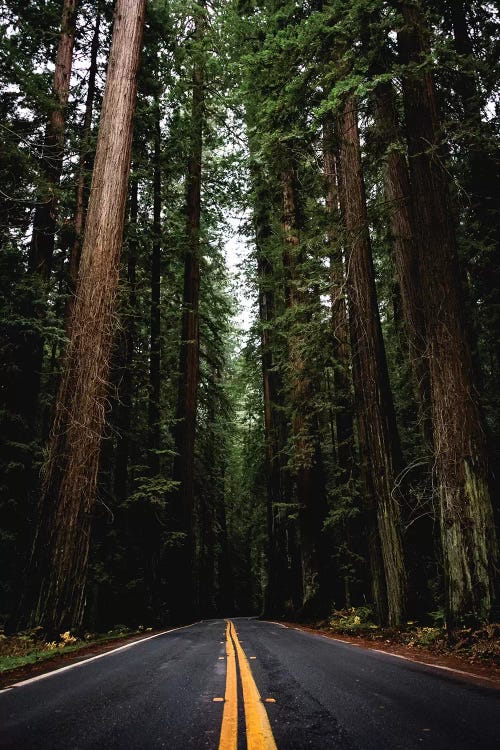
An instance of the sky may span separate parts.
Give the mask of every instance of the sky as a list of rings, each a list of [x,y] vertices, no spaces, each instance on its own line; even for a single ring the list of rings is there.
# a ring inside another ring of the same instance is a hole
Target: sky
[[[253,312],[257,303],[247,284],[242,266],[249,257],[251,250],[251,241],[244,233],[242,227],[246,217],[238,217],[230,216],[228,220],[228,232],[224,240],[224,250],[226,263],[232,282],[238,305],[238,312],[235,318],[235,325],[244,332],[248,331],[251,325]]]

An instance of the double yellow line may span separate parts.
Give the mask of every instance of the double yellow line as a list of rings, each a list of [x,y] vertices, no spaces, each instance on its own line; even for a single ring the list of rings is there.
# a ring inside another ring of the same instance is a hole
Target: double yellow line
[[[251,671],[249,663],[240,643],[233,623],[228,619],[226,627],[226,645],[227,667],[226,685],[222,725],[219,746],[219,750],[237,750],[238,740],[238,701],[236,660],[238,660],[242,685],[246,730],[247,750],[277,750],[277,748],[266,711]]]

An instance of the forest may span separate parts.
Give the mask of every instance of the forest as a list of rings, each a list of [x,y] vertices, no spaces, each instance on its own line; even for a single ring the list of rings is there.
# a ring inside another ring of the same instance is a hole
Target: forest
[[[454,627],[475,626],[499,618],[500,429],[499,3],[471,0],[67,0],[0,1],[0,442],[0,626],[12,632],[40,627],[49,639],[65,632],[103,631],[119,623],[158,627],[218,616],[253,614],[292,621],[309,621],[337,610],[364,608],[374,622],[396,628],[410,621]]]

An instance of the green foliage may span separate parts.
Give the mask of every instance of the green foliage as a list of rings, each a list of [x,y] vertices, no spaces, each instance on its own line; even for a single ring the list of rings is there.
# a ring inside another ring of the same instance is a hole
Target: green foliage
[[[326,210],[323,143],[325,122],[336,117],[347,93],[357,96],[367,205],[380,315],[403,455],[399,486],[404,489],[403,520],[414,606],[421,618],[432,609],[435,628],[422,631],[416,640],[432,639],[441,625],[443,574],[436,545],[435,492],[432,479],[433,459],[422,438],[394,261],[391,225],[383,175],[391,152],[407,155],[400,81],[405,71],[397,56],[396,34],[402,21],[393,4],[364,0],[321,3],[216,1],[210,5],[204,40],[193,38],[194,2],[149,0],[136,115],[130,197],[124,240],[106,436],[102,449],[88,588],[88,627],[105,629],[118,619],[128,623],[169,621],[168,553],[185,542],[184,534],[172,531],[176,484],[172,479],[186,232],[186,166],[189,156],[193,61],[202,59],[206,72],[202,176],[200,354],[193,518],[200,606],[206,614],[261,611],[275,542],[284,599],[294,608],[298,597],[287,576],[300,588],[298,475],[313,466],[326,487],[319,532],[327,606],[337,603],[332,623],[347,632],[373,627],[370,608],[349,605],[371,600],[367,537],[370,492],[364,484],[355,431],[353,468],[348,477],[340,461],[336,419],[353,406],[350,360],[339,356],[337,322],[332,320],[333,258],[343,259],[349,271],[349,247],[339,206]],[[43,141],[51,95],[52,70],[60,20],[60,2],[2,3],[0,54],[0,122],[2,149],[0,167],[0,352],[4,366],[0,379],[0,422],[2,441],[0,493],[3,620],[13,615],[35,525],[42,451],[50,427],[66,338],[67,268],[72,231],[91,31],[98,0],[84,0],[80,7],[75,67],[67,116],[65,159],[58,199],[56,246],[51,279],[43,285],[29,271],[29,241],[34,201],[44,183]],[[434,3],[427,17],[431,51],[413,71],[434,73],[443,120],[440,134],[453,187],[463,273],[468,289],[477,367],[482,371],[481,393],[496,458],[500,455],[498,211],[493,201],[498,180],[498,16],[490,4],[467,3],[468,52],[457,50],[448,3]],[[147,410],[150,391],[151,250],[158,238],[161,245],[161,365],[159,473],[152,474]],[[18,392],[27,349],[36,337],[44,339],[40,402],[26,409],[29,394]],[[393,83],[402,136],[387,142],[377,123],[375,92],[382,83]],[[237,287],[243,285],[256,304],[265,293],[273,303],[272,317],[255,321],[244,335],[235,326]],[[113,2],[98,2],[104,13],[92,132],[86,146],[90,163],[95,146]],[[241,279],[231,278],[223,255],[237,216],[251,247]],[[296,183],[297,246],[284,242],[282,178],[291,169]],[[277,448],[269,463],[262,383],[262,361],[269,354]],[[156,107],[160,107],[161,237],[153,229]],[[278,467],[279,490],[270,503],[275,539],[270,539],[266,509],[271,469]],[[283,249],[293,255],[294,273],[291,279]],[[337,386],[340,375],[348,384],[344,393]],[[137,184],[137,217],[131,208]],[[287,305],[291,292],[299,302]]]
[[[445,612],[441,609],[435,611],[427,613],[436,628],[441,627],[442,629],[445,625]]]
[[[149,478],[141,478],[137,485],[137,489],[127,498],[127,504],[141,502],[145,502],[153,506],[158,506],[160,510],[165,508],[166,497],[178,486],[178,482],[162,476],[157,476]]]
[[[348,634],[360,634],[367,631],[376,631],[379,627],[373,623],[374,616],[374,612],[372,607],[366,606],[353,607],[346,610],[334,611],[329,620],[329,627],[336,632]]]
[[[412,644],[423,647],[427,647],[436,644],[437,642],[445,637],[445,632],[443,628],[431,627],[424,627],[420,628],[417,628],[411,642]]]

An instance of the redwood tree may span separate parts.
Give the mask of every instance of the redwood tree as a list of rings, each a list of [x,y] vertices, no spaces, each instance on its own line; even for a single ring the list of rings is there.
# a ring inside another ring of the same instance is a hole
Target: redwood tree
[[[414,377],[414,388],[419,410],[422,433],[428,445],[432,444],[432,427],[429,416],[429,406],[430,390],[428,361],[425,356],[425,336],[422,292],[417,260],[415,221],[407,162],[401,144],[401,130],[399,126],[395,95],[392,83],[386,82],[378,85],[375,90],[376,113],[378,134],[385,150],[384,179],[384,191],[387,200],[396,273],[400,291],[405,332],[408,345],[408,353]]]
[[[81,145],[76,196],[76,207],[74,225],[75,236],[70,253],[69,264],[69,277],[70,289],[73,293],[76,288],[80,259],[87,202],[87,175],[91,167],[91,146],[90,142],[98,66],[98,60],[101,18],[101,7],[100,2],[98,5],[90,51],[90,60],[84,118],[82,126]]]
[[[132,121],[136,96],[136,78],[140,55],[146,0],[117,0],[113,34],[98,140],[80,272],[62,378],[57,398],[56,413],[48,448],[38,522],[29,573],[29,589],[31,596],[26,603],[25,621],[32,626],[41,625],[48,634],[56,635],[65,629],[80,628],[85,608],[85,588],[92,514],[95,498],[100,450],[105,417],[110,354],[113,336],[115,308],[132,139]]]
[[[403,550],[400,511],[396,495],[396,478],[401,466],[400,449],[377,301],[366,205],[357,117],[357,103],[354,96],[346,96],[338,120],[342,182],[342,212],[347,236],[347,281],[355,395],[360,448],[365,466],[364,476],[369,480],[368,491],[374,498],[385,574],[389,623],[393,625],[399,624],[404,616],[406,607],[407,585]]]
[[[432,416],[435,452],[434,468],[439,499],[445,578],[447,619],[449,627],[467,617],[479,620],[488,618],[493,600],[495,563],[497,555],[496,537],[489,486],[488,451],[486,435],[474,379],[474,371],[467,331],[453,211],[443,150],[440,143],[438,114],[433,76],[424,62],[429,52],[429,31],[420,4],[398,3],[402,16],[402,27],[399,32],[399,49],[406,68],[403,80],[406,125],[413,193],[417,219],[418,266],[422,284],[426,335],[426,355],[429,361]]]
[[[57,205],[56,195],[63,168],[64,140],[66,113],[66,107],[68,102],[76,28],[76,17],[79,4],[78,0],[64,0],[62,14],[62,24],[55,64],[53,87],[53,103],[50,109],[43,152],[43,176],[45,181],[36,206],[30,252],[30,267],[46,281],[50,277],[55,240]]]
[[[351,395],[351,378],[350,373],[351,353],[349,343],[349,327],[345,289],[345,267],[341,244],[338,236],[340,227],[337,219],[339,214],[338,145],[335,135],[334,118],[328,113],[323,122],[323,153],[326,194],[325,206],[328,220],[327,239],[330,255],[330,265],[333,344],[336,438],[337,456],[340,484],[347,484],[353,480],[355,455],[354,446],[353,406]]]
[[[154,118],[153,177],[153,238],[151,256],[151,298],[150,321],[150,388],[148,404],[148,434],[150,455],[149,462],[152,475],[159,474],[160,465],[159,454],[161,437],[160,424],[161,357],[161,312],[160,305],[161,283],[161,187],[162,183],[161,166],[161,139],[160,106],[158,92],[154,99],[153,114]]]
[[[28,268],[31,290],[29,316],[42,323],[45,317],[48,291],[47,283],[51,275],[57,224],[57,197],[62,173],[65,142],[66,111],[68,102],[76,31],[76,22],[79,0],[63,0],[61,29],[58,41],[52,90],[41,160],[41,182],[35,207],[28,261]],[[21,415],[29,431],[33,430],[37,419],[44,341],[44,337],[39,327],[25,333],[20,356],[20,377],[17,393],[22,394],[16,411]]]
[[[283,209],[282,225],[284,246],[283,251],[283,261],[285,280],[285,302],[290,318],[288,334],[288,405],[291,410],[291,428],[293,443],[294,473],[298,511],[302,581],[302,607],[304,611],[317,611],[322,606],[321,597],[322,548],[321,533],[326,511],[324,478],[320,445],[315,415],[312,409],[312,400],[314,385],[305,355],[305,336],[308,301],[302,276],[304,266],[305,252],[300,240],[300,217],[297,181],[293,161],[284,157],[288,164],[282,173]]]
[[[205,69],[203,44],[206,22],[204,2],[198,5],[194,15],[194,33],[190,145],[186,202],[186,245],[184,271],[183,305],[179,367],[179,384],[176,415],[175,442],[174,481],[178,482],[178,489],[172,495],[172,529],[178,536],[177,571],[171,582],[172,607],[178,618],[182,619],[188,616],[193,606],[194,591],[193,570],[195,550],[193,517],[195,488],[194,471],[197,400],[199,377],[199,351],[200,248],[201,182],[204,114],[205,106]]]

